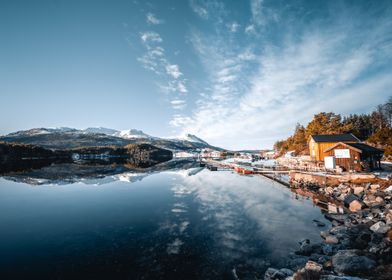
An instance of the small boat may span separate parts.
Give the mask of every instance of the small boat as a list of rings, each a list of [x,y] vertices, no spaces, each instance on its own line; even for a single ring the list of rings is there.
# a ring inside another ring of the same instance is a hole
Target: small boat
[[[250,174],[254,174],[254,172],[255,171],[244,168],[236,166],[234,169],[237,173],[248,175]]]

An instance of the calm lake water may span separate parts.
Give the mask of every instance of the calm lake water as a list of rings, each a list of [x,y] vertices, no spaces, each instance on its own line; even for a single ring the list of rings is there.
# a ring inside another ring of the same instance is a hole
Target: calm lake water
[[[318,207],[312,206],[312,201],[293,193],[285,187],[261,176],[242,176],[229,171],[212,172],[206,169],[191,168],[184,170],[170,170],[157,173],[127,173],[92,179],[80,179],[77,183],[50,184],[32,185],[13,181],[8,178],[0,178],[0,279],[225,279],[234,279],[233,272],[234,268],[240,279],[262,275],[267,267],[281,264],[287,255],[298,248],[298,241],[305,238],[318,242],[320,229],[311,222],[314,218],[328,224]]]

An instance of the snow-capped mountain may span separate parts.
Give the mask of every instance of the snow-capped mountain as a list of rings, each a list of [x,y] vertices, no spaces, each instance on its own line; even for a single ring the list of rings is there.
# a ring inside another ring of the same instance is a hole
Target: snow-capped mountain
[[[178,140],[185,141],[193,142],[197,143],[206,144],[208,145],[208,143],[196,136],[191,134],[185,134],[185,135],[177,137]]]
[[[108,128],[100,127],[90,127],[83,130],[80,130],[84,133],[101,134],[110,135],[114,135],[120,131],[117,130]]]
[[[139,138],[152,138],[152,137],[140,130],[135,129],[123,130],[117,130],[108,128],[100,127],[91,127],[84,129],[77,129],[65,127],[58,128],[35,128],[31,129],[8,134],[7,136],[30,136],[48,134],[62,133],[71,134],[102,134],[110,136],[118,137],[126,139]]]
[[[73,133],[79,131],[76,129],[65,127],[60,127],[58,128],[35,128],[27,130],[19,131],[5,135],[8,136],[21,136],[19,135],[30,136],[39,135],[57,133]]]
[[[138,138],[154,138],[149,135],[144,133],[143,131],[135,129],[131,129],[127,130],[123,130],[119,131],[111,135],[127,139]]]
[[[221,149],[220,148],[211,146],[206,142],[193,134],[187,134],[181,137],[168,139],[151,136],[140,130],[135,129],[123,130],[118,130],[101,127],[91,127],[84,129],[77,129],[64,127],[58,128],[36,128],[12,133],[0,137],[0,141],[13,142],[35,145],[50,149],[68,149],[84,147],[103,146],[116,146],[121,147],[130,144],[135,144],[146,143],[174,151],[186,151],[205,148]]]

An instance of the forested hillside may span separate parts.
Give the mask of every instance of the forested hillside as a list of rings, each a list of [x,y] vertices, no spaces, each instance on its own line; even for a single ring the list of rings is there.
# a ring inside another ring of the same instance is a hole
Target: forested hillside
[[[280,154],[290,151],[294,151],[299,155],[304,155],[308,153],[307,141],[310,135],[317,134],[329,134],[352,133],[360,139],[371,145],[385,150],[384,156],[387,158],[392,158],[392,95],[385,103],[377,106],[374,111],[368,114],[354,114],[342,117],[341,115],[330,112],[322,112],[315,115],[311,122],[308,123],[306,127],[300,124],[297,125],[292,136],[284,140],[278,141],[274,144],[274,149]]]

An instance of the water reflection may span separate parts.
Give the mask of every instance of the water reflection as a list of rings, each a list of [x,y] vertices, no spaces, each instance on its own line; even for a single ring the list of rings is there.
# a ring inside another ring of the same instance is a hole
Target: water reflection
[[[168,162],[144,169],[128,167],[124,165],[92,165],[56,164],[28,172],[16,172],[0,179],[0,221],[4,228],[0,233],[0,278],[5,279],[9,278],[72,279],[78,278],[143,279],[234,279],[233,270],[240,279],[261,277],[268,265],[281,265],[289,253],[297,249],[297,242],[304,237],[315,241],[320,240],[319,229],[313,225],[312,220],[316,219],[328,224],[319,209],[303,196],[299,195],[295,198],[290,190],[268,179],[258,176],[242,176],[229,171],[212,172],[199,167],[197,162],[184,160]],[[26,182],[41,186],[32,189]],[[103,186],[97,188],[90,185]]]
[[[142,179],[147,176],[157,172],[168,170],[183,169],[188,169],[199,165],[193,160],[184,159],[182,160],[174,160],[152,165],[153,164],[146,165],[145,163],[137,164],[126,159],[118,160],[112,161],[101,160],[87,161],[58,163],[50,161],[20,161],[20,165],[16,163],[0,170],[5,179],[17,182],[23,182],[32,185],[45,185],[43,184],[62,185],[82,182],[81,183],[93,185],[101,185],[116,181],[134,182]]]

